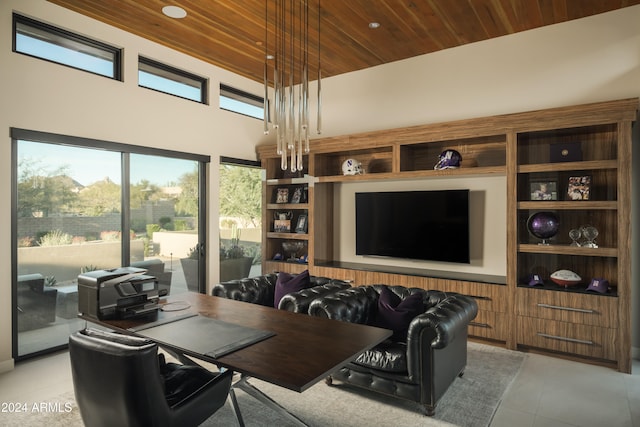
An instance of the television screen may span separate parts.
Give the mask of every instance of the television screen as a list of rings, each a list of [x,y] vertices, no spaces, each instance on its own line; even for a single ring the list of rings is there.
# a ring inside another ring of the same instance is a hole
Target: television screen
[[[469,236],[469,190],[437,190],[427,191],[369,192],[355,194],[356,226],[356,255],[378,256],[461,263],[470,263]]]

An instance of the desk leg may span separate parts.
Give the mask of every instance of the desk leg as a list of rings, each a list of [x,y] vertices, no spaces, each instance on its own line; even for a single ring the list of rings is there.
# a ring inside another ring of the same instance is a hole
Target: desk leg
[[[240,427],[245,427],[245,426],[240,410],[235,393],[233,387],[230,388],[229,394],[236,418]]]
[[[307,427],[306,423],[287,410],[254,386],[248,382],[249,377],[242,375],[239,381],[233,384],[230,394],[236,415],[241,426],[244,426],[240,412],[233,390],[234,387],[242,390],[267,406],[274,410],[282,416],[288,419],[298,425]]]

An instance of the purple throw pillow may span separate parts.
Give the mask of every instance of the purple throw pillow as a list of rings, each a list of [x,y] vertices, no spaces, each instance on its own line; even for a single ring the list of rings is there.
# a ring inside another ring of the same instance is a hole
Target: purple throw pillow
[[[287,294],[311,287],[310,275],[308,270],[305,270],[296,276],[285,272],[279,272],[276,282],[274,293],[274,307],[278,308],[281,299]]]
[[[394,333],[391,340],[398,341],[402,341],[406,340],[409,325],[416,316],[424,312],[423,297],[421,293],[415,293],[408,296],[403,300],[385,286],[381,289],[380,296],[378,300],[378,310],[376,318],[376,326],[392,330]]]

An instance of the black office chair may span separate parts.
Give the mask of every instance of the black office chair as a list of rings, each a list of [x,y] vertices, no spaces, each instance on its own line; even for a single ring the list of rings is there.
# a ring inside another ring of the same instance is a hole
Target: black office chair
[[[158,345],[154,342],[143,338],[86,328],[69,336],[69,348],[75,396],[84,423],[87,427],[136,426],[197,426],[223,406],[228,396],[232,379],[232,371],[211,372],[198,365],[166,363],[163,354],[158,354]]]

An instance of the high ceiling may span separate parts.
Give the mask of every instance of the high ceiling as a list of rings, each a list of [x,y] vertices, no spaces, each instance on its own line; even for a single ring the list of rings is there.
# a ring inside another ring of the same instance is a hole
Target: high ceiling
[[[462,45],[589,16],[639,4],[640,0],[321,0],[320,19],[321,25],[320,46],[323,77],[337,75]],[[265,55],[265,0],[48,0],[51,2],[262,83]],[[309,0],[310,47],[311,76],[317,63],[317,44],[318,0]],[[162,13],[162,7],[175,4],[186,10],[187,16],[181,19],[169,18]],[[275,16],[275,0],[268,0],[267,18],[272,22]],[[267,50],[271,52],[275,37],[269,32],[267,38]],[[370,22],[379,22],[380,28],[369,29]]]

